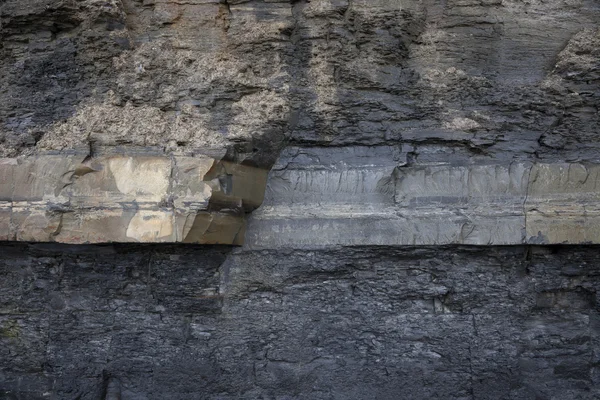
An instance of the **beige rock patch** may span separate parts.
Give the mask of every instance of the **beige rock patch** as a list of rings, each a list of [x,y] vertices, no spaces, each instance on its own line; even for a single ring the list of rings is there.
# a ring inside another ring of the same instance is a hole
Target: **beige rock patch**
[[[171,168],[171,163],[169,159],[165,158],[158,158],[145,160],[141,161],[135,160],[131,157],[119,157],[117,158],[111,158],[108,162],[109,168],[114,177],[117,188],[121,193],[131,195],[139,195],[150,196],[149,200],[154,201],[158,201],[166,195],[169,185],[169,179]]]
[[[131,220],[127,228],[126,235],[129,238],[134,239],[140,242],[154,242],[169,241],[174,232],[173,225],[173,212],[138,211]]]

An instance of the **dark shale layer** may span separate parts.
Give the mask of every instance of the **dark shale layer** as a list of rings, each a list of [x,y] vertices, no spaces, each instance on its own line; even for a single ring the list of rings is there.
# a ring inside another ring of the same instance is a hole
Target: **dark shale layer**
[[[91,246],[2,244],[0,270],[3,282],[0,288],[0,387],[6,399],[117,399],[597,399],[600,394],[600,314],[597,307],[600,288],[600,252],[598,247],[382,247],[336,248],[314,251],[294,250],[242,251],[233,248],[190,245],[129,245]],[[109,397],[111,390],[121,397]]]

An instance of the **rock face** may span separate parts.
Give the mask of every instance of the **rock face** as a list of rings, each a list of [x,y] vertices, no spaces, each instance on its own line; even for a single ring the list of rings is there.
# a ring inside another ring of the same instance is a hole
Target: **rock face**
[[[0,0],[0,245],[0,398],[15,399],[595,399],[600,398],[599,248],[600,240],[600,3],[587,0]]]
[[[598,298],[600,291],[600,254],[598,247],[560,247],[556,248],[509,246],[485,247],[344,247],[312,251],[288,249],[232,252],[226,247],[114,245],[90,247],[39,245],[3,245],[0,266],[3,282],[0,291],[0,385],[6,398],[42,399],[47,392],[60,399],[101,399],[116,391],[123,399],[283,399],[596,399],[600,394],[598,356],[600,349]]]
[[[102,157],[51,155],[4,160],[0,167],[2,174],[0,197],[0,222],[5,240],[75,243],[132,242],[175,242],[217,244],[242,244],[245,225],[245,213],[261,205],[267,176],[266,170],[205,157],[161,156],[145,156],[117,155]]]
[[[100,165],[122,154],[143,158],[132,162],[145,170],[144,157],[164,157],[165,165],[179,157],[203,165],[206,156],[224,162],[253,183],[237,181],[235,197],[253,198],[252,204],[260,204],[263,170],[269,170],[285,147],[273,176],[273,208],[265,208],[258,217],[266,226],[256,230],[251,245],[265,247],[294,244],[450,244],[598,243],[595,171],[599,162],[598,67],[600,7],[593,1],[430,1],[378,2],[357,0],[281,1],[124,1],[8,0],[1,5],[0,155],[11,157],[0,164],[5,185],[47,186],[59,198],[20,197],[16,205],[10,190],[3,195],[3,237],[13,240],[65,241],[72,243],[139,241],[221,243],[241,243],[244,222],[239,204],[224,217],[219,208],[181,209],[166,203],[182,194],[163,191],[148,202],[143,173],[128,172],[129,198],[111,200],[96,210],[93,197],[115,196],[104,193],[113,180],[107,167],[87,193],[56,188],[32,167],[50,155],[79,154],[73,162]],[[225,226],[226,235],[206,239],[196,232],[188,238],[187,228],[198,211],[198,225]],[[77,166],[65,161],[49,166],[61,185]],[[188,201],[206,204],[205,193]],[[358,225],[366,227],[365,234],[356,235]]]

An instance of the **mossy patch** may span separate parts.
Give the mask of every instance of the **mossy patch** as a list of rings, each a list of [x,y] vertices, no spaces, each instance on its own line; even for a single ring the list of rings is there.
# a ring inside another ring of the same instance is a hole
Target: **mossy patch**
[[[19,337],[20,329],[20,328],[17,321],[15,320],[9,320],[4,322],[0,328],[0,338],[11,338],[15,339]]]

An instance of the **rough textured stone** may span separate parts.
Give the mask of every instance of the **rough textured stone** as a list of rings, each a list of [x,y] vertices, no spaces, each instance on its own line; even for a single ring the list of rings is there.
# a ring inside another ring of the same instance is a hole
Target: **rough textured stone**
[[[474,399],[596,399],[599,394],[598,368],[599,340],[597,295],[600,291],[598,247],[376,247],[323,249],[315,251],[296,249],[249,251],[225,247],[146,245],[73,246],[57,245],[5,245],[1,246],[0,272],[4,282],[0,287],[0,391],[5,398],[42,398],[46,392],[62,399],[98,399],[119,392],[122,399],[251,399],[262,398],[315,399]]]
[[[222,244],[242,244],[244,235],[245,213],[261,205],[267,176],[266,170],[203,157],[127,155],[96,157],[83,156],[45,155],[43,156],[0,160],[0,223],[3,240],[75,243],[132,242],[176,242]]]
[[[597,400],[600,396],[599,247],[598,219],[600,4],[591,0],[0,0],[0,239],[33,242],[166,241],[239,244],[246,228],[245,246],[111,244],[99,245],[0,243],[0,398],[12,399],[418,399]],[[259,206],[264,192],[266,201],[244,225],[241,217]]]
[[[284,136],[289,106],[286,96],[290,73],[286,69],[285,52],[292,47],[289,37],[281,33],[293,27],[290,2],[230,5],[220,1],[147,1],[135,0],[85,1],[55,0],[11,0],[0,3],[1,37],[0,77],[2,85],[0,108],[2,146],[0,154],[11,157],[43,150],[61,150],[129,146],[152,146],[163,152],[225,150],[229,159],[264,166],[273,162]]]
[[[538,164],[568,163],[578,166],[599,162],[598,67],[600,6],[592,0],[514,1],[406,1],[400,2],[352,0],[278,1],[131,1],[8,0],[0,5],[1,34],[0,153],[8,157],[31,156],[30,164],[49,151],[86,153],[92,164],[120,152],[150,156],[206,155],[229,162],[239,177],[233,187],[258,200],[247,209],[260,205],[260,187],[242,165],[270,169],[286,142],[300,147],[316,169],[330,167],[329,157],[351,164],[346,178],[339,164],[340,194],[333,194],[334,174],[305,172],[325,217],[306,220],[293,229],[289,241],[319,241],[315,233],[324,234],[326,244],[423,244],[598,243],[595,198],[576,198],[574,209],[567,200],[554,199],[551,186],[540,201],[549,205],[530,204],[521,212],[522,187],[511,196],[500,183],[481,186],[479,179],[522,179],[503,172]],[[71,242],[141,240],[184,241],[186,222],[158,222],[178,218],[165,212],[161,216],[114,210],[101,223],[93,213],[77,215],[77,221],[90,220],[91,227],[64,239]],[[370,212],[340,210],[352,219],[334,217],[345,194],[365,190],[404,191],[417,170],[432,175],[430,196],[442,196],[428,211],[421,207],[388,206],[373,195],[361,196]],[[40,210],[32,215],[17,212],[13,225],[26,226],[7,231],[4,221],[2,237],[26,240],[50,240],[61,219]],[[349,158],[379,157],[369,147],[388,148],[386,168],[391,167],[388,187],[379,180],[380,168],[376,171]],[[85,232],[109,224],[114,231],[120,219],[132,220],[139,227],[102,238]],[[438,180],[448,172],[446,185],[482,193],[471,197],[463,211],[464,196],[452,194]],[[536,187],[550,184],[561,172],[553,167],[535,179]],[[305,209],[275,210],[274,219],[306,213]],[[206,214],[193,224],[194,232],[210,222]],[[143,175],[129,170],[129,179],[143,185]],[[229,230],[219,242],[241,242]],[[366,238],[356,237],[357,224],[366,226]],[[317,226],[327,225],[333,232],[309,229],[314,219]],[[135,221],[157,220],[149,231]],[[558,223],[547,218],[554,213],[563,215]],[[474,182],[458,182],[464,177],[479,176]],[[76,231],[80,229],[66,221],[62,227]],[[287,163],[291,155],[287,151],[278,163]],[[230,224],[217,214],[217,226]],[[297,186],[281,191],[303,191]],[[43,183],[27,182],[35,188]]]
[[[7,0],[0,5],[2,56],[0,63],[3,154],[10,157],[43,149],[63,149],[129,145],[154,146],[166,152],[205,148],[227,149],[230,158],[262,165],[272,164],[284,140],[311,145],[413,145],[416,160],[444,157],[483,159],[539,159],[557,161],[598,161],[598,30],[600,8],[594,0],[515,1],[511,0],[393,1],[339,0],[287,1],[185,1]]]

